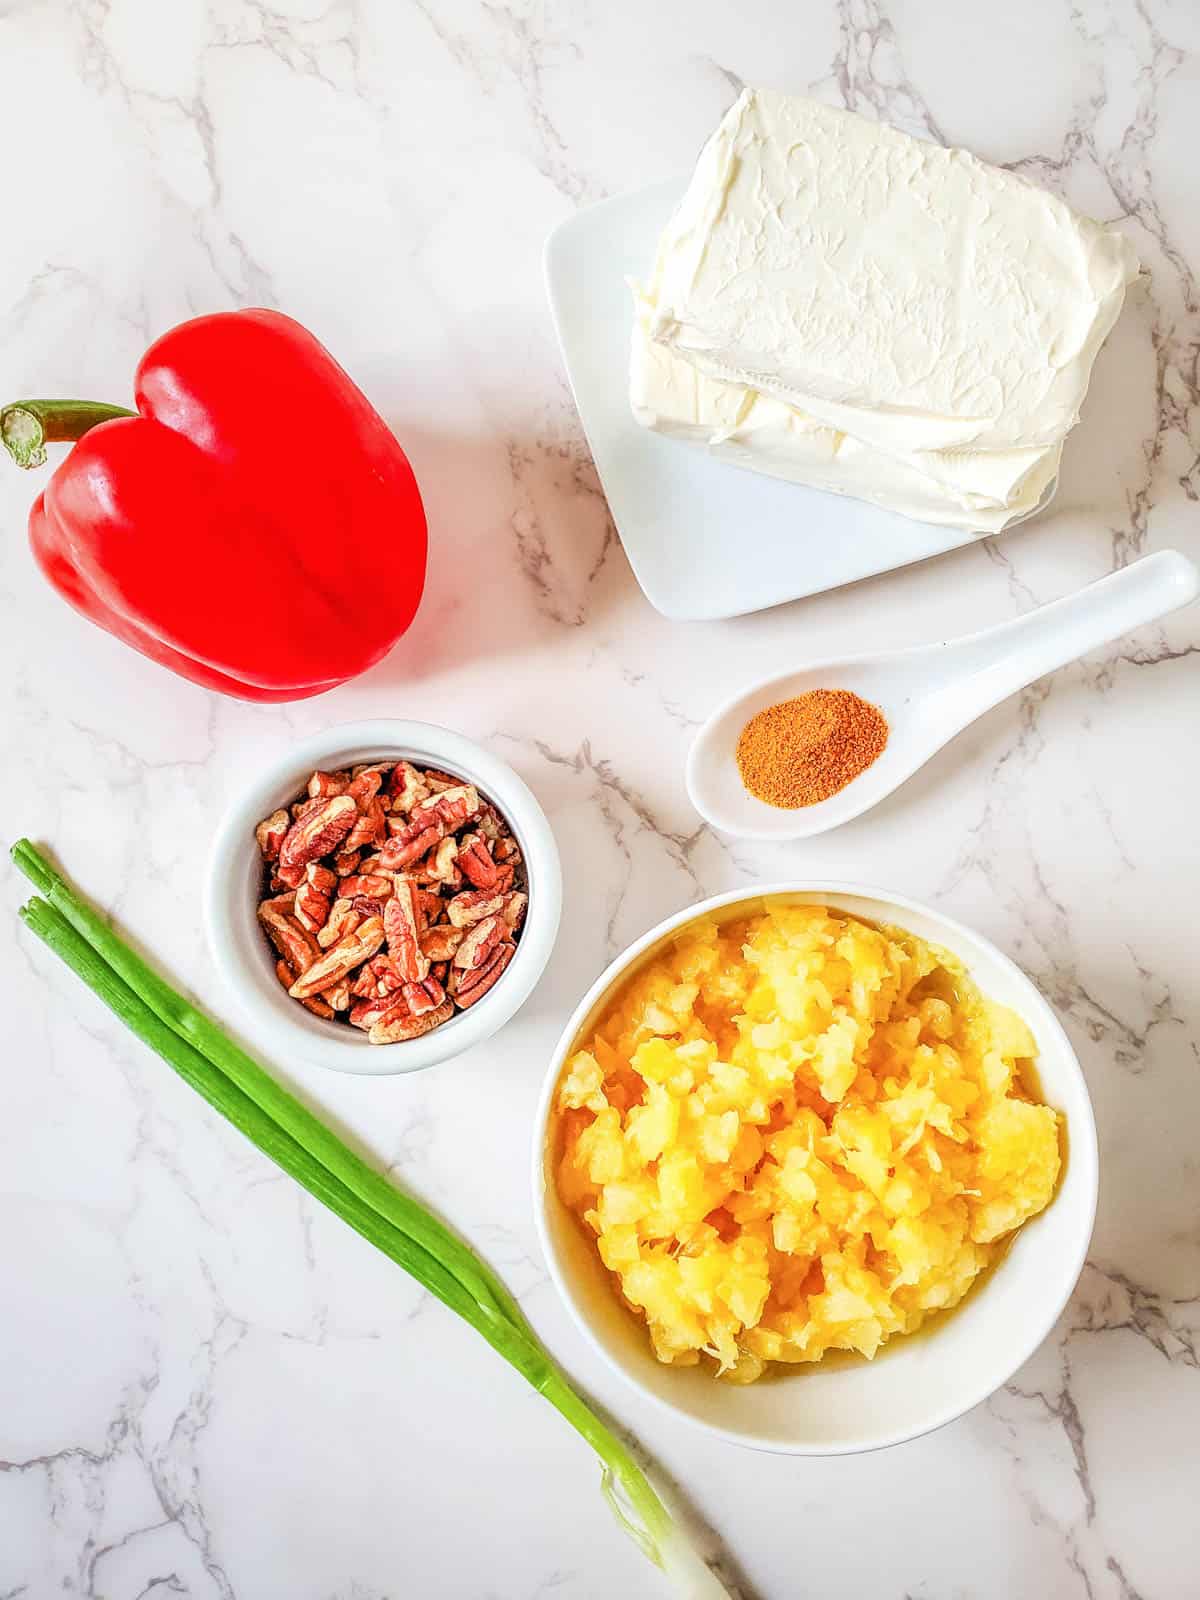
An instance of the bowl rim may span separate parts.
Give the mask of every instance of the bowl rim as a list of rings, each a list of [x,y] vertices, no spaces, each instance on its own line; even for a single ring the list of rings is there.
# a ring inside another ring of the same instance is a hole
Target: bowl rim
[[[467,737],[439,725],[400,719],[372,719],[332,725],[302,740],[292,742],[234,789],[215,831],[209,856],[204,898],[204,918],[209,949],[219,977],[230,988],[253,1029],[281,1050],[291,1051],[332,1070],[360,1076],[386,1076],[423,1070],[460,1054],[497,1032],[525,1002],[545,969],[556,938],[561,911],[561,867],[555,837],[539,801],[513,768]],[[529,902],[515,957],[495,987],[474,1005],[427,1034],[388,1045],[372,1046],[355,1030],[315,1018],[243,961],[238,954],[241,893],[238,883],[254,843],[254,825],[298,790],[313,770],[357,759],[346,752],[367,748],[376,759],[407,759],[461,773],[493,800],[520,841],[529,881]]]
[[[554,1048],[538,1101],[532,1152],[532,1180],[535,1226],[550,1276],[576,1327],[605,1363],[657,1409],[734,1444],[772,1454],[820,1458],[870,1453],[920,1438],[960,1418],[1002,1388],[1048,1337],[1070,1300],[1086,1262],[1096,1218],[1099,1186],[1099,1154],[1094,1112],[1083,1068],[1060,1020],[1027,974],[989,939],[935,907],[877,885],[838,879],[812,878],[754,884],[717,894],[684,908],[654,925],[606,965],[572,1012]],[[678,929],[716,911],[743,903],[796,894],[869,899],[934,920],[948,930],[947,948],[954,950],[954,938],[979,946],[1017,979],[1046,1033],[1055,1038],[1065,1067],[1076,1079],[1083,1115],[1072,1119],[1070,1130],[1070,1170],[1083,1175],[1081,1227],[1076,1248],[1063,1272],[1059,1290],[1047,1298],[1040,1314],[1030,1321],[1032,1332],[970,1399],[952,1402],[920,1425],[842,1441],[834,1445],[763,1438],[755,1433],[711,1422],[649,1388],[633,1370],[616,1357],[584,1314],[561,1264],[548,1222],[550,1197],[545,1155],[553,1098],[566,1058],[587,1016],[647,951]]]

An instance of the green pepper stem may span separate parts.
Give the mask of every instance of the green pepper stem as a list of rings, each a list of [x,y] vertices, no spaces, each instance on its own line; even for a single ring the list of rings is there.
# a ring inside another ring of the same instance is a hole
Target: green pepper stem
[[[124,408],[90,401],[33,399],[21,401],[0,409],[0,441],[18,466],[26,469],[44,465],[46,460],[45,443],[77,440],[96,425],[111,419],[138,415]]]

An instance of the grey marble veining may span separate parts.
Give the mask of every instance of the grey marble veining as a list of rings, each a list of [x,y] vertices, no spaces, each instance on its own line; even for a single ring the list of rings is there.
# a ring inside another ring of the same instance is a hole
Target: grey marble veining
[[[1185,611],[1035,686],[976,725],[879,811],[825,838],[787,848],[731,843],[696,823],[681,778],[690,733],[726,688],[794,656],[911,642],[1004,619],[1164,545],[1195,551],[1200,475],[1200,212],[1195,205],[1200,9],[1176,0],[1017,0],[1004,8],[913,0],[591,3],[587,0],[0,0],[0,86],[10,143],[0,285],[2,398],[59,391],[121,402],[148,340],[188,314],[250,302],[280,306],[314,327],[398,430],[426,491],[435,545],[428,594],[411,634],[368,676],[319,700],[271,709],[214,699],[152,667],[73,617],[35,574],[21,531],[34,479],[0,473],[0,689],[6,756],[1,831],[46,837],[81,883],[221,1016],[234,1014],[208,963],[197,911],[214,820],[253,762],[323,724],[368,715],[430,716],[482,738],[531,782],[553,818],[567,871],[564,938],[527,1009],[493,1044],[417,1080],[358,1082],[275,1063],[495,1261],[567,1367],[634,1431],[722,1537],[749,1596],[833,1600],[1188,1600],[1197,1593],[1196,1482],[1200,1411],[1200,1002],[1196,929],[1200,617]],[[936,901],[993,938],[1029,971],[1061,1014],[1087,1070],[1101,1132],[1103,1189],[1091,1261],[1054,1335],[1000,1395],[940,1433],[881,1455],[828,1462],[775,1459],[723,1446],[639,1406],[587,1351],[554,1298],[532,1233],[526,1151],[542,1069],[564,1015],[607,956],[678,905],[745,882],[802,874],[856,878]],[[662,1592],[605,1511],[588,1451],[473,1336],[243,1144],[16,928],[23,886],[6,867],[0,945],[6,1045],[0,1081],[0,1599],[189,1600],[602,1600]],[[742,82],[799,89],[1003,163],[1128,231],[1148,269],[1105,349],[1052,513],[1028,528],[837,594],[726,624],[671,625],[640,598],[608,517],[555,348],[539,272],[544,235],[577,206],[680,171]]]

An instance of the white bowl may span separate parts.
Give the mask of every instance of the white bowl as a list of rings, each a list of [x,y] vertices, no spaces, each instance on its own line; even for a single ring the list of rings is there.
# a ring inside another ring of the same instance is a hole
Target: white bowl
[[[335,727],[297,744],[257,774],[230,806],[219,827],[211,855],[205,910],[209,942],[218,971],[249,1015],[253,1027],[283,1056],[296,1053],[335,1071],[381,1076],[416,1071],[454,1057],[497,1032],[525,1001],[545,968],[556,936],[561,908],[561,874],[557,847],[549,823],[531,791],[511,768],[462,735],[433,725],[397,720],[377,720]],[[275,974],[275,957],[257,922],[256,909],[261,890],[262,863],[254,832],[257,823],[302,793],[312,772],[401,757],[446,771],[476,785],[510,824],[522,851],[528,876],[528,909],[512,961],[494,988],[474,1005],[423,1036],[387,1045],[371,1045],[363,1032],[344,1023],[317,1018],[285,993]]]
[[[649,1400],[731,1441],[764,1450],[801,1455],[841,1455],[897,1444],[952,1421],[1001,1387],[1033,1353],[1058,1319],[1083,1268],[1097,1203],[1098,1161],[1094,1119],[1082,1071],[1058,1019],[1027,977],[989,942],[933,909],[879,889],[836,882],[808,882],[734,891],[695,905],[657,925],[611,964],[587,993],[562,1034],[549,1069],[536,1125],[534,1157],[535,1216],[552,1276],[584,1334],[606,1360]],[[1047,1210],[1020,1229],[1009,1251],[954,1312],[925,1331],[886,1346],[873,1362],[842,1358],[740,1386],[722,1383],[700,1368],[670,1368],[655,1360],[643,1325],[620,1303],[590,1239],[556,1194],[548,1138],[553,1096],[564,1062],[618,985],[684,925],[720,908],[752,907],[766,897],[796,903],[825,903],[877,922],[893,923],[948,949],[962,961],[983,994],[1016,1010],[1030,1026],[1038,1045],[1037,1074],[1045,1100],[1065,1114],[1069,1153],[1055,1198]]]

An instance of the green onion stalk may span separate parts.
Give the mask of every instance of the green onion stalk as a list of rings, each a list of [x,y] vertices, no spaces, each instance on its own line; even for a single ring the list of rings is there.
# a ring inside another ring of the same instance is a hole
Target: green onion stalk
[[[24,924],[65,962],[117,1017],[264,1154],[475,1329],[512,1366],[583,1436],[602,1462],[602,1491],[623,1528],[684,1594],[698,1600],[719,1600],[730,1593],[695,1549],[628,1448],[574,1388],[549,1355],[499,1276],[431,1211],[398,1189],[353,1151],[328,1126],[150,966],[75,891],[33,844],[23,839],[12,848],[12,859],[40,892],[19,911]]]

